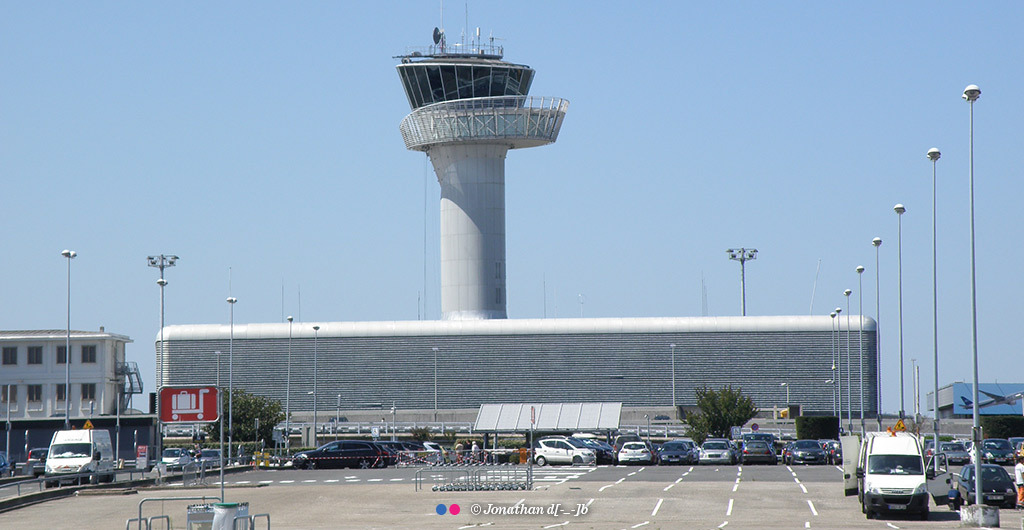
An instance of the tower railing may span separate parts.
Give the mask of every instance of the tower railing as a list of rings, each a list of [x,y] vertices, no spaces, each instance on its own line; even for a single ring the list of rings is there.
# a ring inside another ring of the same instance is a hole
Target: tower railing
[[[537,146],[555,142],[569,104],[568,100],[552,97],[528,96],[500,96],[496,97],[470,98],[437,103],[418,108],[404,118],[399,127],[407,149],[425,151],[434,145],[452,143],[508,143],[510,148],[521,148]]]

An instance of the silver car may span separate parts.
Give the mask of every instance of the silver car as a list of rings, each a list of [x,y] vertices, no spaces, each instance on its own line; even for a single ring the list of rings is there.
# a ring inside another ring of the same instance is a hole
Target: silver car
[[[736,454],[731,443],[727,440],[723,439],[708,439],[702,445],[700,449],[699,464],[725,464],[732,465],[736,464]]]

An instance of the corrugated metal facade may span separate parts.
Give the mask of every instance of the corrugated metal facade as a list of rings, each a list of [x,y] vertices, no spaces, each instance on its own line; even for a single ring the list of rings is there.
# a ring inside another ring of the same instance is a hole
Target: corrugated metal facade
[[[672,401],[672,351],[669,345],[674,343],[677,404],[693,406],[697,388],[739,387],[761,407],[784,406],[787,382],[792,403],[801,405],[805,414],[833,412],[832,371],[833,334],[830,317],[820,317],[767,317],[640,319],[588,319],[497,321],[479,324],[437,322],[434,329],[422,322],[396,323],[324,323],[317,339],[319,409],[333,410],[340,394],[342,409],[356,409],[393,401],[403,409],[432,409],[434,405],[434,349],[438,348],[436,365],[438,408],[475,408],[486,402],[620,402],[625,406],[669,406]],[[249,392],[285,401],[288,348],[288,324],[235,325],[233,346],[234,384]],[[165,329],[167,359],[165,385],[217,383],[217,350],[220,354],[220,382],[228,384],[228,326],[171,326]],[[310,323],[296,324],[292,339],[291,410],[312,410],[314,340]],[[865,412],[871,416],[876,410],[875,322],[865,317],[863,335]],[[854,324],[850,339],[852,385],[848,384],[846,369],[846,331],[841,332],[844,404],[850,386],[855,413],[860,409],[858,329]]]

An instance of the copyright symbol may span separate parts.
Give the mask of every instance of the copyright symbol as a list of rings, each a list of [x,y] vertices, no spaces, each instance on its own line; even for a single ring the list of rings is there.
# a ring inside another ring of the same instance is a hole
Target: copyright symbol
[[[471,514],[476,515],[480,515],[482,511],[481,505],[477,504],[472,504],[470,508]]]

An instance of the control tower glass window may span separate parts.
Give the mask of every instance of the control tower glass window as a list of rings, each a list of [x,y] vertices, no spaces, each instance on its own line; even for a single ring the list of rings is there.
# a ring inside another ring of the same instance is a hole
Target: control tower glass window
[[[411,106],[413,109],[429,104],[460,99],[503,96],[527,95],[535,72],[527,67],[502,63],[498,65],[482,64],[442,64],[422,63],[406,63],[398,66],[399,74]]]

